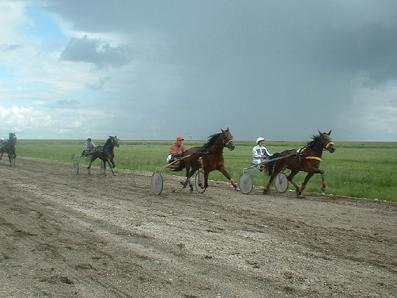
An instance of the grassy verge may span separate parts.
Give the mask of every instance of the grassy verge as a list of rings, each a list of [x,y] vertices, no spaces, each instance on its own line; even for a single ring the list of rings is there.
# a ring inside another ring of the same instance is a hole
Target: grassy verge
[[[324,153],[321,167],[326,173],[329,186],[328,192],[337,195],[343,195],[393,201],[397,201],[397,143],[363,142],[336,142],[337,149],[334,154]],[[167,141],[122,141],[120,147],[115,149],[116,164],[119,168],[152,171],[157,167],[164,165],[168,150],[171,142]],[[30,157],[67,161],[71,160],[72,155],[82,152],[83,141],[69,140],[19,140],[17,146],[17,156]],[[225,161],[228,172],[237,180],[243,168],[250,165],[252,144],[248,142],[236,142],[236,149],[232,151],[225,150]],[[272,152],[279,152],[286,149],[302,147],[306,142],[268,142],[268,149]],[[308,192],[318,192],[320,185],[320,176],[315,175],[310,181],[307,188]],[[267,179],[263,174],[253,172],[256,185],[263,185]],[[220,173],[214,172],[210,174],[210,179],[217,180],[226,180]],[[302,183],[305,173],[301,173],[296,176],[295,182]],[[203,142],[186,142],[187,146],[203,145]],[[97,145],[104,142],[94,140]],[[181,171],[178,175],[185,175]]]

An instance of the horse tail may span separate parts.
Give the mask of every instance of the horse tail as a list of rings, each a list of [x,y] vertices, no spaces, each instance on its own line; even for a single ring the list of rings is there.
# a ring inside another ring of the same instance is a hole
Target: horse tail
[[[280,157],[281,154],[279,153],[274,153],[270,158],[270,160],[266,165],[267,170],[270,177],[273,174],[274,168],[277,160],[272,161],[272,159],[274,159]]]

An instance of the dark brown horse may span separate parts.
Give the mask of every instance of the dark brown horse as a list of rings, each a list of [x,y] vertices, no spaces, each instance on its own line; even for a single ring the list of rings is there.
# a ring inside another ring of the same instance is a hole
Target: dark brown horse
[[[108,164],[109,165],[113,175],[115,175],[113,168],[115,168],[114,157],[114,146],[119,147],[119,139],[115,136],[109,136],[109,137],[103,146],[96,146],[95,151],[89,154],[90,160],[89,164],[87,168],[90,174],[90,170],[92,162],[96,160],[98,158],[102,160],[104,165],[104,169],[106,170],[106,164]]]
[[[186,170],[186,182],[181,182],[184,188],[189,184],[190,190],[193,191],[193,187],[190,179],[198,169],[202,168],[204,171],[205,182],[203,187],[206,189],[208,186],[208,176],[211,171],[218,170],[227,178],[235,189],[239,190],[237,185],[226,170],[224,166],[223,150],[225,147],[231,150],[234,150],[233,137],[228,127],[226,130],[221,129],[221,133],[214,134],[209,137],[207,143],[201,147],[193,147],[184,152],[180,155],[181,161],[181,165],[178,170],[185,168]]]
[[[9,139],[0,143],[0,161],[2,158],[4,153],[7,153],[9,158],[10,166],[15,166],[16,153],[15,146],[16,148],[17,138],[15,133],[9,133]]]
[[[319,135],[313,137],[311,142],[308,142],[306,146],[298,150],[294,149],[281,152],[273,155],[273,158],[277,158],[277,160],[268,163],[267,166],[270,178],[264,190],[264,193],[268,193],[271,183],[278,173],[287,168],[291,171],[287,178],[295,186],[297,197],[300,197],[309,179],[316,173],[321,174],[322,182],[321,190],[324,191],[327,186],[324,171],[319,169],[321,159],[324,148],[325,149],[332,153],[336,150],[335,145],[330,138],[331,130],[327,133],[319,132]],[[292,179],[300,171],[308,172],[300,188]]]

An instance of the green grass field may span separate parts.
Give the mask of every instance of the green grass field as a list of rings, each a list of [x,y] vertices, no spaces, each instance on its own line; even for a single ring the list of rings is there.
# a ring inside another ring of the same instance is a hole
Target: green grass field
[[[336,153],[324,152],[321,167],[326,173],[329,186],[328,192],[332,194],[374,199],[397,201],[397,142],[384,143],[378,142],[336,142]],[[121,141],[120,147],[115,149],[115,161],[118,168],[151,171],[165,164],[165,160],[171,141]],[[17,156],[70,161],[73,154],[77,154],[82,151],[83,141],[69,140],[19,140],[17,146]],[[225,162],[227,170],[237,181],[243,168],[249,166],[251,161],[251,150],[253,145],[249,142],[235,142],[237,148],[233,151],[225,150]],[[286,149],[299,148],[307,143],[303,142],[268,142],[267,146],[270,152],[279,152]],[[321,176],[316,175],[309,181],[306,191],[311,192],[319,192]],[[253,171],[253,176],[257,185],[263,185],[267,177],[260,173]],[[214,172],[209,175],[211,180],[225,180],[220,173]],[[294,180],[300,184],[303,180],[305,173],[299,173]],[[205,142],[184,142],[189,147],[203,144]],[[104,142],[96,140],[97,145]],[[184,175],[184,171],[176,174]]]

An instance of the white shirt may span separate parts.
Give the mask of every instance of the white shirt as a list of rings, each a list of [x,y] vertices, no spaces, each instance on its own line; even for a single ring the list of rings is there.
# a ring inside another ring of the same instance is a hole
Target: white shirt
[[[95,145],[94,142],[90,141],[92,142],[86,141],[85,144],[85,150],[90,152],[94,150],[95,149]]]
[[[270,154],[266,147],[257,145],[253,147],[252,152],[252,156],[253,158],[252,163],[257,165],[261,163],[263,159],[267,159],[269,157],[273,155],[271,154]]]

